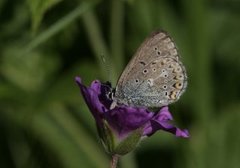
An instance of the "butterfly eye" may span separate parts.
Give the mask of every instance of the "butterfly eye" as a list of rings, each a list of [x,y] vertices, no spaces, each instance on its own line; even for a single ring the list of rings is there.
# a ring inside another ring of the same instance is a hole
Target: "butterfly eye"
[[[162,53],[159,51],[158,50],[157,55],[160,55]]]
[[[137,79],[134,81],[137,83],[139,83],[139,80]]]
[[[153,48],[157,51],[159,49],[157,47]]]
[[[113,92],[111,92],[107,94],[107,97],[110,99],[114,98],[113,97]]]

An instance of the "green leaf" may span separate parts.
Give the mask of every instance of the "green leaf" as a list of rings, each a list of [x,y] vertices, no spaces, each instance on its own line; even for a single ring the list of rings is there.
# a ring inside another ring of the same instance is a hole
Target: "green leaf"
[[[51,54],[50,55],[48,54],[35,51],[27,54],[25,55],[19,56],[19,54],[22,50],[21,47],[13,44],[11,45],[6,47],[6,49],[4,50],[0,69],[4,77],[17,86],[22,89],[26,91],[35,91],[39,90],[44,86],[45,82],[53,73],[58,68],[59,64],[59,59],[55,57]]]
[[[96,3],[91,3],[83,2],[68,14],[52,25],[37,36],[25,47],[25,51],[24,53],[30,52],[41,44],[45,42],[53,36],[60,32],[79,17],[83,15],[89,8],[94,7],[92,6]]]
[[[141,139],[142,133],[143,132],[142,128],[140,128],[136,130],[132,133],[126,138],[120,142],[117,146],[114,151],[115,153],[120,155],[124,155],[130,152],[136,148]]]
[[[32,28],[33,32],[36,32],[42,20],[44,15],[48,9],[52,7],[61,1],[62,0],[27,0],[27,3],[30,9],[32,20]]]
[[[98,131],[101,138],[102,143],[106,151],[106,152],[111,153],[113,153],[114,145],[114,136],[113,131],[110,127],[106,120],[103,120],[103,126],[102,128],[98,127]]]
[[[187,160],[189,165],[188,167],[196,167],[195,164],[199,168],[205,168],[209,167],[214,168],[224,168],[228,167],[235,168],[239,167],[240,163],[239,157],[240,153],[240,147],[239,143],[240,139],[240,135],[238,129],[240,125],[240,115],[239,111],[240,105],[237,104],[230,107],[226,107],[219,116],[211,120],[213,121],[203,128],[198,128],[192,136],[191,143],[191,151],[189,154],[188,158],[192,158]]]
[[[86,160],[87,161],[93,166],[101,168],[107,167],[108,161],[104,154],[103,150],[101,150],[100,146],[90,135],[89,137],[89,133],[86,129],[85,130],[83,125],[78,123],[78,120],[75,119],[74,116],[70,115],[69,111],[68,111],[59,103],[55,103],[57,104],[51,104],[50,110],[52,111],[51,114],[59,125],[60,125],[66,134],[73,142],[73,144],[76,144],[76,147],[84,153]]]

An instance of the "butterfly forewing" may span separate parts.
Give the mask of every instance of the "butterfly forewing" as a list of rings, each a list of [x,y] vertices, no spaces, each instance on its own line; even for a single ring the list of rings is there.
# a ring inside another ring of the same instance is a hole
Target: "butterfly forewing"
[[[184,91],[187,84],[186,78],[187,78],[185,69],[179,59],[178,52],[175,45],[173,41],[166,32],[162,31],[158,31],[153,33],[147,38],[145,40],[138,49],[136,53],[130,61],[120,77],[117,84],[114,99],[117,103],[131,105],[135,106],[158,107],[164,106],[176,101]]]

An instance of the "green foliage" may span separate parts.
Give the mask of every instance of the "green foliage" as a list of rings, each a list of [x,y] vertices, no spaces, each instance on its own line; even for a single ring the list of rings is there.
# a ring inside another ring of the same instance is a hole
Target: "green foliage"
[[[82,77],[84,84],[89,85],[92,80],[99,79],[103,81],[110,80],[114,86],[121,71],[142,41],[150,32],[160,28],[167,30],[175,40],[189,76],[189,84],[186,92],[180,101],[169,107],[177,121],[182,126],[190,129],[191,138],[186,140],[176,138],[171,135],[160,132],[142,143],[136,152],[123,157],[120,161],[120,166],[125,168],[130,167],[207,168],[237,168],[240,164],[239,160],[240,150],[240,134],[238,130],[240,126],[240,78],[240,54],[238,47],[240,40],[240,15],[239,11],[240,1],[215,0],[210,2],[205,0],[192,1],[182,0],[173,1],[161,0],[149,0],[79,1],[44,0],[27,0],[23,3],[16,0],[9,1],[4,0],[0,2],[0,145],[0,167],[33,168],[64,168],[91,167],[104,168],[108,166],[108,157],[104,152],[98,139],[94,121],[82,98],[73,78],[77,75]]]
[[[132,133],[126,138],[119,143],[116,147],[114,152],[116,152],[116,154],[123,155],[123,156],[132,151],[133,151],[140,142],[142,133],[143,131],[143,129],[139,128],[141,129],[138,129]]]
[[[31,13],[32,23],[32,31],[35,32],[38,28],[41,23],[42,19],[43,19],[44,15],[47,11],[49,9],[60,2],[62,0],[26,0],[27,4],[29,7]]]
[[[41,53],[41,51],[28,53],[25,55],[19,55],[20,52],[21,54],[21,47],[16,46],[19,44],[13,44],[13,45],[6,47],[3,54],[2,61],[1,71],[3,76],[9,81],[13,83],[18,86],[18,87],[27,91],[36,91],[42,88],[47,83],[44,81],[50,80],[49,77],[54,74],[52,73],[58,69],[59,62],[58,58],[55,57],[54,54],[48,53]]]

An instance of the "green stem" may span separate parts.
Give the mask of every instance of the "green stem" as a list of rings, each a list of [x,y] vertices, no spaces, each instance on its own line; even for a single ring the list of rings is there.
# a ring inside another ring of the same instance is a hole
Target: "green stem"
[[[109,80],[108,77],[112,80],[112,76],[111,76],[109,77],[109,72],[108,66],[112,65],[111,64],[111,61],[109,55],[110,55],[105,41],[103,37],[101,29],[98,22],[95,14],[93,10],[90,10],[83,15],[83,19],[87,34],[93,50],[94,52],[95,57],[96,57],[102,73],[103,75],[104,80]],[[110,74],[110,75],[113,75],[113,73]],[[102,59],[104,58],[105,60]]]
[[[111,30],[110,34],[111,50],[111,55],[112,55],[115,67],[117,73],[120,73],[122,70],[124,59],[124,48],[123,44],[124,36],[124,1],[114,0],[112,1],[111,20],[111,26],[110,30]]]
[[[210,48],[211,44],[211,38],[209,38],[208,29],[209,31],[208,3],[206,0],[192,1],[187,0],[183,0],[184,10],[186,12],[188,27],[188,33],[190,38],[189,41],[189,45],[191,49],[192,66],[194,66],[192,73],[192,86],[197,89],[194,91],[196,95],[193,100],[195,111],[197,112],[199,121],[202,123],[202,126],[206,126],[209,121],[211,117],[211,113],[214,111],[212,95],[213,91],[211,71],[212,69],[211,64],[212,60],[212,56]]]
[[[45,30],[35,38],[26,46],[25,51],[23,54],[23,55],[31,51],[49,39],[53,36],[60,32],[62,30],[74,21],[80,16],[92,7],[93,7],[94,3],[88,3],[84,2],[82,3],[67,15],[54,24],[52,26]]]
[[[133,152],[135,151],[131,152],[124,156],[121,161],[121,167],[128,168],[137,168],[137,165],[135,156],[135,152]]]
[[[112,155],[111,163],[110,164],[110,168],[117,168],[118,160],[119,160],[119,156],[117,155]]]

